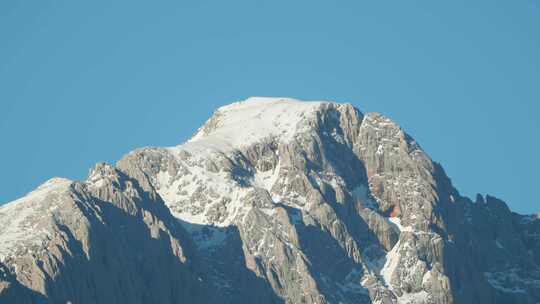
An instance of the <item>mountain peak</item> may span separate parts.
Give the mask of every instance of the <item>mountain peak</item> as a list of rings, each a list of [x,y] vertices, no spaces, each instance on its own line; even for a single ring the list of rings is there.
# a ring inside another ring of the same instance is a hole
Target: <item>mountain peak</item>
[[[298,99],[286,97],[267,97],[253,96],[244,100],[233,102],[229,104],[220,107],[216,111],[238,110],[247,108],[252,107],[265,107],[277,104],[286,104],[294,106],[296,104],[300,104],[305,102]]]
[[[47,300],[39,303],[65,303],[76,298],[81,303],[111,303],[119,300],[136,304],[153,303],[345,303],[523,303],[538,303],[540,291],[540,227],[535,215],[522,216],[511,212],[502,201],[490,196],[478,196],[477,203],[459,195],[444,172],[398,124],[378,113],[362,113],[351,105],[324,101],[304,101],[288,98],[254,97],[219,108],[187,143],[174,147],[150,147],[134,150],[114,165],[98,162],[84,182],[53,178],[22,199],[0,207],[0,302],[32,303],[34,292]],[[26,294],[16,283],[28,289],[29,300],[12,301]]]
[[[302,101],[290,98],[252,97],[242,101],[236,102],[220,107],[212,116],[195,134],[188,142],[210,145],[219,150],[228,150],[252,144],[271,137],[278,137],[284,141],[289,141],[298,133],[306,130],[308,119],[326,102],[320,101]]]

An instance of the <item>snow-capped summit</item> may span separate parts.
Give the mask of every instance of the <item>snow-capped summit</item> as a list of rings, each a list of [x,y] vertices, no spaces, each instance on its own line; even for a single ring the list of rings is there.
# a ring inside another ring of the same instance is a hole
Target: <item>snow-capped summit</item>
[[[235,147],[240,147],[252,144],[265,138],[274,137],[284,141],[289,140],[302,129],[306,127],[307,118],[315,113],[323,102],[318,101],[304,102],[295,99],[287,98],[253,97],[237,102],[219,108],[213,115],[196,133],[188,142],[203,142],[225,150]]]
[[[376,113],[363,113],[349,104],[321,101],[305,102],[288,98],[254,97],[219,108],[188,142],[172,147],[143,148],[130,152],[114,165],[98,163],[83,182],[54,178],[24,197],[0,208],[0,303],[260,303],[315,304],[324,303],[427,304],[476,303],[538,303],[540,299],[540,219],[536,216],[523,216],[511,212],[502,201],[490,196],[475,203],[458,193],[440,165],[432,161],[415,140],[388,118]]]

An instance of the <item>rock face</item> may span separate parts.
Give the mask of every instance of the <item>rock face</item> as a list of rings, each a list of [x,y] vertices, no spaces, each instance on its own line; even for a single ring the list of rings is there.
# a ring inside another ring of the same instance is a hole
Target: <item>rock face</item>
[[[151,189],[144,191],[135,180],[106,164],[97,164],[86,183],[74,182],[64,179],[51,179],[26,197],[2,207],[0,211],[1,232],[0,303],[174,303],[203,301],[203,274],[197,273],[192,243],[184,229],[170,214],[159,196]]]
[[[540,296],[540,221],[536,215],[525,216],[512,213],[502,201],[490,196],[478,196],[474,202],[458,193],[439,164],[432,161],[415,141],[391,120],[377,113],[362,113],[350,105],[327,102],[308,102],[279,98],[250,98],[218,109],[188,142],[175,147],[141,149],[130,152],[114,166],[98,163],[84,183],[54,178],[21,199],[0,207],[0,303],[243,303],[539,303]]]

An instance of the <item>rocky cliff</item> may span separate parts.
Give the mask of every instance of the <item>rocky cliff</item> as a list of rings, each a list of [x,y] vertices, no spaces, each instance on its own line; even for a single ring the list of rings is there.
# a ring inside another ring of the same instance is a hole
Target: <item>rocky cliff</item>
[[[85,182],[52,179],[23,198],[0,207],[0,303],[409,303],[539,303],[540,296],[540,221],[536,215],[524,216],[512,212],[498,198],[478,196],[474,202],[458,193],[440,165],[432,161],[415,140],[389,119],[377,113],[362,113],[351,105],[327,102],[305,102],[281,98],[252,98],[219,108],[188,142],[175,147],[138,149],[129,153],[115,165],[97,164]]]

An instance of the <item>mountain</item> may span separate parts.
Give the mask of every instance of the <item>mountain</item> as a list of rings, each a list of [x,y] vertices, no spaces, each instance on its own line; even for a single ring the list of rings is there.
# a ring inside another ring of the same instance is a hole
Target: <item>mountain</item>
[[[285,98],[262,98],[258,97],[220,107],[187,143],[172,147],[147,147],[130,152],[114,165],[100,163],[93,168],[85,182],[57,178],[51,179],[24,197],[0,207],[0,303],[385,303],[539,303],[540,297],[540,221],[537,215],[521,215],[511,212],[504,202],[494,197],[478,195],[474,201],[459,194],[439,164],[432,161],[415,140],[389,119],[377,113],[362,113],[351,105],[328,102],[306,102]]]

